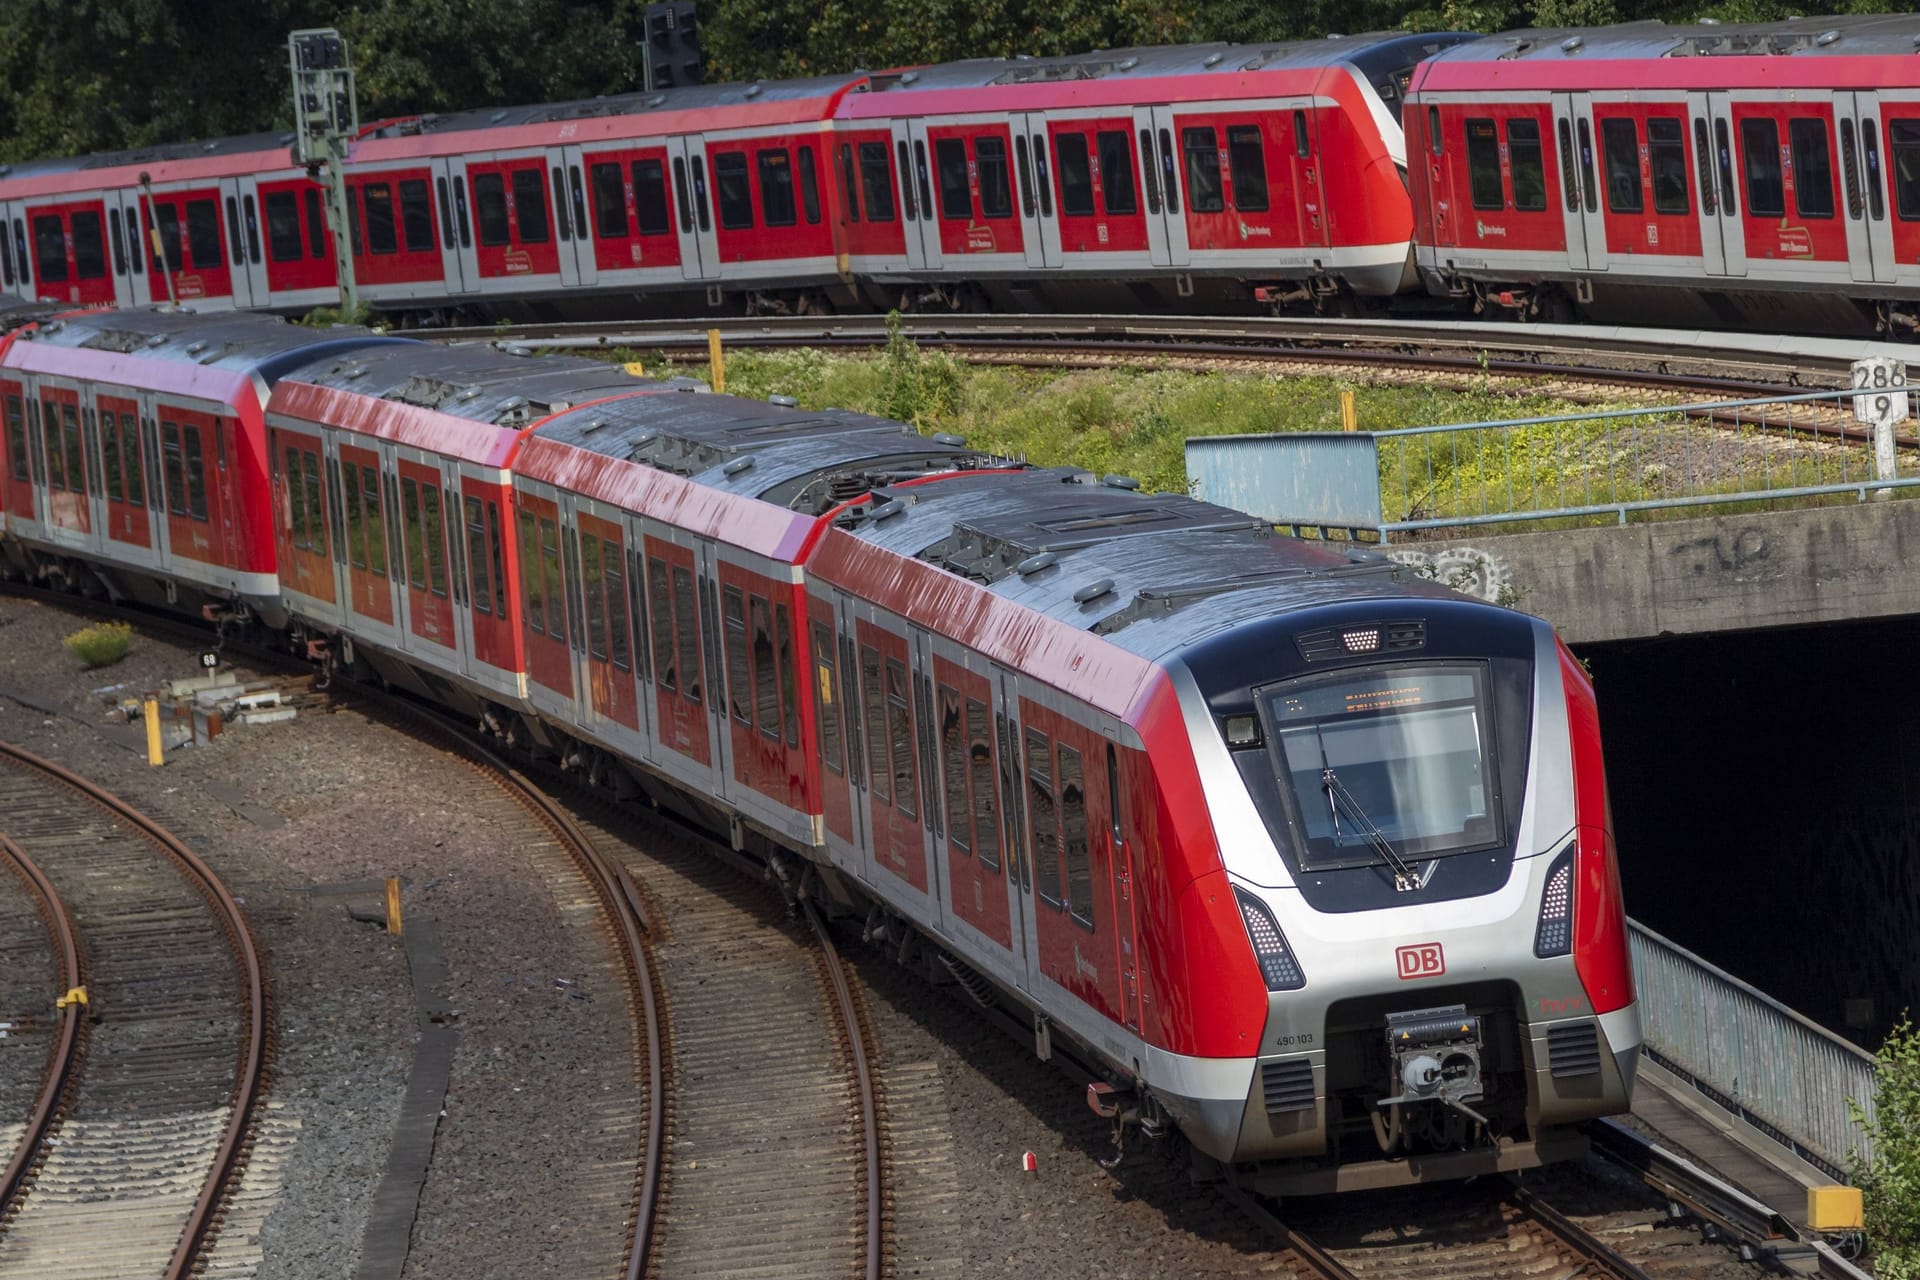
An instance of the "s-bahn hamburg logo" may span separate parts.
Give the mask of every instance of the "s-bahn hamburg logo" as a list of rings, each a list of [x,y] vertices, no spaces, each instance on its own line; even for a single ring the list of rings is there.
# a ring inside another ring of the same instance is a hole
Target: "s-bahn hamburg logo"
[[[1271,237],[1272,231],[1270,227],[1250,225],[1241,219],[1238,223],[1238,230],[1239,238],[1244,241],[1251,237]]]
[[[1401,981],[1442,975],[1446,972],[1442,945],[1436,942],[1402,945],[1396,951],[1396,963],[1398,975]]]

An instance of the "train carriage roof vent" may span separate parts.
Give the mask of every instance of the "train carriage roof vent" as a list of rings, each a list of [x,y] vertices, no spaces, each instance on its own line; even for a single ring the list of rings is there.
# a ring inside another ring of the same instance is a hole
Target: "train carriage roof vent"
[[[162,334],[155,334],[147,338],[146,345],[151,348],[157,348],[165,345],[168,340],[166,335]]]
[[[189,355],[196,356],[207,349],[207,343],[203,340],[196,340],[185,346],[185,352]]]
[[[500,110],[489,115],[489,123],[498,123],[505,119],[508,114],[507,110]]]
[[[1203,67],[1211,68],[1217,65],[1223,60],[1224,54],[1218,52],[1214,52],[1206,57],[1202,62]]]
[[[1132,56],[1123,59],[1117,64],[1115,69],[1121,72],[1126,72],[1132,70],[1139,65],[1139,61],[1138,57]]]
[[[589,434],[603,429],[607,424],[607,420],[603,417],[596,417],[588,420],[579,427],[582,434]]]
[[[792,396],[775,394],[768,397],[768,403],[778,407],[793,408],[798,406],[798,399]]]
[[[1115,588],[1114,578],[1106,577],[1084,585],[1074,591],[1072,598],[1076,604],[1087,604],[1112,593]]]
[[[966,443],[966,438],[959,434],[942,432],[931,437],[935,443],[952,447],[964,447]]]
[[[905,513],[907,505],[903,500],[896,498],[888,501],[875,508],[871,513],[871,518],[876,521],[883,521]]]
[[[1842,33],[1836,29],[1830,29],[1819,34],[1815,40],[1815,44],[1820,47],[1827,47],[1839,41]]]
[[[1106,487],[1128,491],[1136,491],[1140,489],[1140,481],[1134,477],[1113,473],[1103,476],[1102,483]]]
[[[755,459],[749,455],[734,458],[726,463],[722,468],[723,474],[730,477],[735,476],[755,466]]]
[[[1048,550],[1025,558],[1014,566],[1014,572],[1018,575],[1024,577],[1052,567],[1058,562],[1058,555]]]
[[[747,86],[743,92],[743,96],[750,99],[759,96],[763,91],[763,85],[758,82],[756,82]]]
[[[1560,47],[1564,53],[1574,54],[1580,51],[1585,45],[1584,37],[1575,34],[1562,41]]]

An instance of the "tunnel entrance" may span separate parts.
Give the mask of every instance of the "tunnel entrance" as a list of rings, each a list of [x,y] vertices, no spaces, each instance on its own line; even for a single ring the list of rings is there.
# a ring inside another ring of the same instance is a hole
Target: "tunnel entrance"
[[[1827,1027],[1872,1049],[1908,1007],[1920,1014],[1920,659],[1920,619],[1900,620],[1577,647],[1595,679],[1626,903],[1631,916]]]

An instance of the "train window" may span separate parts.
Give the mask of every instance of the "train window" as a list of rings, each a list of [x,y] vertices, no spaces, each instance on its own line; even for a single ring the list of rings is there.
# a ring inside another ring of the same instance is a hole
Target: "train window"
[[[1887,124],[1888,146],[1891,158],[1896,214],[1901,221],[1920,221],[1920,118],[1890,119]]]
[[[425,483],[421,487],[422,523],[427,559],[429,588],[433,595],[445,599],[448,595],[448,578],[439,487]]]
[[[775,637],[778,648],[777,670],[780,678],[782,715],[786,744],[796,748],[799,744],[799,723],[795,701],[795,674],[792,627],[789,609],[786,604],[777,604],[775,608]]]
[[[389,255],[398,251],[398,243],[391,185],[384,182],[370,182],[363,184],[361,195],[364,212],[366,246],[372,254]]]
[[[1026,135],[1017,133],[1014,137],[1015,157],[1023,215],[1028,218],[1035,217],[1036,211],[1031,170]]]
[[[1090,156],[1086,135],[1076,132],[1059,132],[1054,135],[1055,161],[1060,187],[1060,207],[1062,214],[1070,216],[1088,216],[1095,212],[1092,185]]]
[[[52,401],[43,401],[41,412],[41,436],[47,461],[47,485],[50,490],[67,490],[66,464],[59,432],[57,409]]]
[[[1606,178],[1607,207],[1613,213],[1640,213],[1644,204],[1639,158],[1638,124],[1633,119],[1613,118],[1600,121]]]
[[[322,496],[322,483],[319,461],[314,451],[303,451],[304,469],[301,488],[298,499],[305,509],[308,538],[307,547],[321,557],[327,554],[327,534]]]
[[[320,194],[317,188],[309,187],[304,194],[305,213],[309,256],[317,260],[329,257],[327,226],[323,215]]]
[[[530,511],[521,510],[518,517],[519,538],[518,542],[522,603],[528,629],[539,635],[545,635],[546,597],[542,574],[539,568],[539,534],[536,519]]]
[[[108,411],[103,414],[104,424],[99,433],[105,494],[113,502],[125,502],[121,456],[120,436],[113,412]]]
[[[1876,122],[1871,119],[1861,121],[1861,133],[1865,164],[1865,180],[1869,210],[1874,221],[1884,221],[1885,211],[1880,155]]]
[[[1167,214],[1176,214],[1180,213],[1180,200],[1173,146],[1169,131],[1162,127],[1158,132],[1161,184]]]
[[[797,167],[798,171],[798,184],[802,210],[808,224],[817,224],[820,220],[820,208],[814,152],[812,146],[802,145],[798,149]]]
[[[373,466],[361,466],[362,494],[365,508],[368,568],[371,573],[382,578],[388,577],[388,550],[390,534],[388,512],[392,506],[392,494],[389,488],[387,508],[382,507],[382,487],[378,471]],[[395,573],[399,573],[399,565],[395,562]]]
[[[561,168],[556,165],[550,169],[553,201],[553,207],[557,216],[559,237],[563,242],[571,239],[570,222],[567,213],[567,200]],[[516,206],[518,203],[518,181],[516,173]]]
[[[906,218],[910,222],[917,219],[917,203],[914,196],[911,172],[911,165],[907,142],[901,141],[896,143],[903,205]]]
[[[971,834],[973,851],[985,868],[997,870],[999,863],[999,829],[995,798],[991,730],[988,709],[981,701],[969,697],[965,699],[968,773],[971,790]]]
[[[1051,743],[1045,734],[1028,726],[1025,732],[1029,824],[1036,890],[1043,901],[1057,908],[1061,906],[1058,825],[1053,779]]]
[[[877,140],[859,143],[858,156],[861,191],[867,219],[872,222],[892,222],[895,216],[895,204],[886,144]]]
[[[229,251],[233,265],[243,265],[242,229],[238,212],[237,201],[230,195],[225,199],[229,240]]]
[[[677,690],[677,673],[668,568],[664,561],[657,557],[649,557],[648,562],[648,582],[652,643],[659,686],[670,692]]]
[[[742,725],[752,727],[751,711],[747,701],[750,678],[750,661],[747,645],[747,628],[744,597],[739,588],[728,586],[722,592],[723,633],[727,687],[727,701],[733,718]]]
[[[1687,165],[1684,133],[1680,119],[1671,117],[1650,117],[1647,122],[1647,141],[1655,212],[1660,214],[1685,215],[1691,211],[1688,192]]]
[[[749,605],[751,612],[754,721],[763,736],[778,742],[781,734],[779,683],[775,668],[775,654],[768,601],[756,594],[750,598]]]
[[[464,497],[464,521],[470,571],[472,606],[476,612],[492,616],[492,591],[488,568],[485,527],[481,503],[476,497]]]
[[[888,738],[894,803],[901,815],[910,819],[917,816],[916,780],[913,729],[909,708],[908,682],[905,664],[889,657],[886,661],[886,727]]]
[[[137,417],[131,412],[120,415],[123,440],[123,458],[126,484],[125,489],[128,503],[136,507],[145,507],[145,489],[139,425]]]
[[[403,478],[401,482],[403,526],[403,540],[406,550],[407,581],[413,589],[423,591],[427,589],[426,556],[423,541],[418,486],[413,478]]]
[[[967,761],[959,693],[948,684],[937,684],[939,752],[940,770],[944,790],[949,839],[952,847],[963,852],[968,851],[971,843],[969,834],[971,809],[967,794]]]
[[[188,513],[192,518],[205,522],[208,518],[205,479],[205,466],[202,435],[199,428],[189,423],[182,426],[182,451],[185,463]]]
[[[605,555],[602,571],[604,584],[610,662],[619,670],[630,671],[632,666],[627,588],[623,572],[624,559],[618,541],[608,540],[604,543]]]
[[[490,247],[508,245],[511,238],[507,212],[504,178],[498,173],[483,173],[474,175],[473,183],[474,203],[480,245]]]
[[[1219,156],[1215,131],[1212,127],[1191,127],[1182,130],[1182,147],[1184,151],[1188,205],[1191,211],[1197,213],[1218,213],[1224,210]]]
[[[60,408],[63,442],[66,454],[68,488],[75,493],[85,493],[87,471],[81,430],[76,409],[72,404],[62,404]],[[197,518],[205,519],[203,494],[195,512]],[[189,467],[193,466],[193,457],[189,458]],[[194,439],[196,454],[198,441]]]
[[[211,198],[188,200],[186,204],[186,217],[188,244],[193,265],[197,270],[220,266],[221,261],[220,231],[217,202]]]
[[[1506,129],[1514,209],[1521,211],[1545,211],[1548,200],[1539,120],[1530,118],[1512,118],[1507,121]]]
[[[860,222],[860,209],[857,188],[857,173],[851,144],[841,143],[837,151],[842,187],[842,196],[848,222]]]
[[[1065,898],[1069,912],[1075,921],[1089,928],[1094,926],[1090,847],[1085,782],[1081,754],[1062,742],[1058,747],[1059,799],[1062,844],[1065,867]]]
[[[23,219],[17,217],[12,220],[14,246],[21,286],[30,288],[29,263],[25,226]],[[133,211],[128,210],[130,233],[133,225]]]
[[[1138,213],[1138,196],[1134,178],[1131,142],[1127,131],[1099,131],[1095,138],[1100,171],[1101,189],[1105,212],[1109,215],[1132,215]]]
[[[427,182],[423,179],[405,179],[399,182],[399,196],[401,227],[405,250],[410,253],[430,252],[436,249],[431,204]]]
[[[441,240],[444,245],[450,247],[456,243],[456,234],[453,227],[453,221],[447,179],[443,176],[436,176],[435,181],[435,189],[439,214]]]
[[[698,647],[698,621],[693,576],[690,570],[675,566],[672,571],[675,625],[678,654],[678,665],[681,672],[684,697],[698,705],[702,700],[701,668]]]
[[[285,449],[286,469],[286,497],[292,546],[299,549],[306,549],[308,544],[307,525],[302,482],[302,466],[299,452],[295,447],[289,446]],[[114,479],[110,473],[110,488]]]
[[[1032,157],[1034,168],[1034,183],[1041,216],[1051,218],[1054,212],[1052,180],[1048,171],[1048,155],[1043,136],[1037,133],[1032,135]]]
[[[694,216],[689,194],[690,190],[684,159],[677,156],[673,158],[674,184],[677,191],[681,218],[681,225],[690,232],[694,226]]]
[[[621,168],[617,162],[594,163],[588,172],[595,215],[595,232],[601,240],[626,239],[630,233]]]
[[[626,552],[627,590],[627,606],[631,619],[631,632],[633,643],[633,668],[639,676],[646,679],[648,672],[649,631],[647,606],[643,587],[644,575],[644,560],[638,549],[631,549]]]
[[[580,165],[574,164],[568,167],[569,187],[572,203],[574,229],[576,237],[583,240],[588,238],[589,234],[584,193],[582,185]]]
[[[1858,144],[1852,119],[1843,118],[1838,122],[1842,157],[1842,175],[1849,218],[1857,220],[1863,216],[1864,208],[1860,182]]]
[[[343,485],[346,522],[346,540],[350,563],[353,568],[366,569],[365,532],[358,471],[355,466],[349,464],[344,467]]]
[[[822,760],[827,769],[837,774],[844,774],[843,740],[840,703],[837,695],[834,662],[834,636],[824,624],[814,623],[811,632],[815,673],[814,690]]]
[[[42,284],[65,282],[68,277],[65,230],[58,215],[40,215],[33,218],[37,273]]]
[[[456,224],[460,246],[466,248],[471,246],[471,237],[469,227],[469,213],[466,195],[466,187],[464,178],[456,175],[453,180],[453,196],[455,208]]]
[[[1264,212],[1270,208],[1264,161],[1264,150],[1260,128],[1256,125],[1229,126],[1227,133],[1230,175],[1236,208],[1244,212]]]
[[[358,187],[347,187],[345,195],[345,201],[351,249],[353,257],[363,256],[364,248],[362,234],[359,191]]]
[[[1006,218],[1011,216],[1013,211],[1006,139],[999,137],[979,137],[974,142],[981,215],[987,218]]]
[[[934,205],[929,183],[929,168],[925,143],[916,139],[914,143],[914,174],[919,205],[925,218],[932,219]]]
[[[1577,121],[1579,164],[1586,211],[1591,213],[1598,211],[1598,185],[1595,174],[1592,141],[1588,121],[1584,118]]]
[[[1295,109],[1292,113],[1293,130],[1297,157],[1306,159],[1310,154],[1310,138],[1305,111]]]
[[[939,180],[941,216],[950,221],[971,222],[973,210],[968,178],[968,165],[964,141],[956,138],[938,139],[934,145],[935,160]]]
[[[878,803],[892,805],[891,780],[884,695],[881,684],[881,659],[876,649],[862,644],[859,649],[862,700],[865,734],[867,776],[872,795]]]
[[[4,233],[4,219],[0,219],[0,282],[11,288],[15,282],[11,237]],[[117,260],[121,241],[119,219],[115,218],[113,224]]]
[[[755,153],[759,180],[761,212],[765,225],[771,227],[793,226],[796,220],[794,182],[791,156],[786,148],[762,148]]]
[[[1785,213],[1783,180],[1777,123],[1770,119],[1748,119],[1740,122],[1741,148],[1743,154],[1749,215],[1755,217],[1781,217]]]
[[[1693,139],[1702,211],[1709,215],[1715,215],[1717,208],[1713,183],[1708,134],[1705,120],[1697,117],[1693,119]]]
[[[304,254],[297,197],[291,191],[268,193],[264,198],[267,222],[268,255],[272,262],[285,262],[298,261]]]
[[[634,163],[631,168],[638,230],[641,235],[666,235],[672,227],[669,214],[664,167],[660,159],[645,159]]]
[[[514,227],[517,238],[521,244],[543,244],[549,241],[552,233],[549,221],[545,189],[539,170],[535,168],[521,168],[512,173]]]
[[[242,197],[244,216],[244,227],[247,244],[247,253],[250,263],[259,264],[261,257],[258,210],[253,194],[249,193]]]
[[[1159,214],[1162,208],[1157,171],[1154,158],[1151,129],[1141,128],[1138,134],[1142,173],[1149,213]]]
[[[1427,129],[1429,149],[1432,155],[1439,156],[1443,154],[1443,136],[1439,106],[1429,105],[1427,109]]]
[[[1503,210],[1506,205],[1495,121],[1489,118],[1469,118],[1464,121],[1465,148],[1470,182],[1471,201],[1474,208],[1484,210]]]
[[[1789,135],[1794,167],[1796,208],[1801,217],[1830,218],[1834,215],[1834,184],[1830,138],[1825,121],[1817,118],[1797,118],[1789,121]]]
[[[101,215],[96,210],[76,211],[70,219],[76,278],[82,280],[103,278],[107,271]]]
[[[163,419],[161,425],[162,453],[165,476],[165,491],[168,512],[173,515],[186,515],[188,511],[185,484],[180,427],[177,423]],[[49,448],[49,470],[59,461],[57,450]],[[51,406],[48,408],[49,445],[52,445],[51,428]]]
[[[712,159],[718,200],[721,228],[729,230],[751,229],[754,225],[751,193],[745,152],[717,152]]]
[[[601,543],[595,536],[582,532],[578,535],[581,590],[585,600],[586,641],[589,654],[593,659],[604,661],[610,657],[605,635],[605,582]]]
[[[560,548],[558,531],[555,520],[542,517],[540,521],[540,566],[548,604],[547,635],[557,644],[565,645],[567,632],[566,611],[567,602],[566,587],[560,561]]]
[[[1733,170],[1732,150],[1727,123],[1723,120],[1716,120],[1714,124],[1715,134],[1715,150],[1719,180],[1720,205],[1725,216],[1734,216],[1738,210],[1738,205]]]
[[[6,421],[10,468],[13,479],[17,482],[26,482],[30,474],[30,456],[27,441],[22,398],[16,394],[7,397]]]

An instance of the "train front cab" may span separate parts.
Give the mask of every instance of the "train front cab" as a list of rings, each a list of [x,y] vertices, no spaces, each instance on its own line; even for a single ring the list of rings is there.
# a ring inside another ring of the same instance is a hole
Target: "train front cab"
[[[1163,1098],[1204,1152],[1257,1165],[1256,1182],[1276,1195],[1331,1192],[1526,1167],[1579,1154],[1578,1122],[1627,1109],[1640,1039],[1590,684],[1544,623],[1482,606],[1428,599],[1334,607],[1229,633],[1186,654],[1180,699],[1204,800],[1224,862],[1268,998],[1257,1055],[1245,1059],[1244,1094]],[[1175,812],[1199,805],[1162,779],[1163,803]]]

